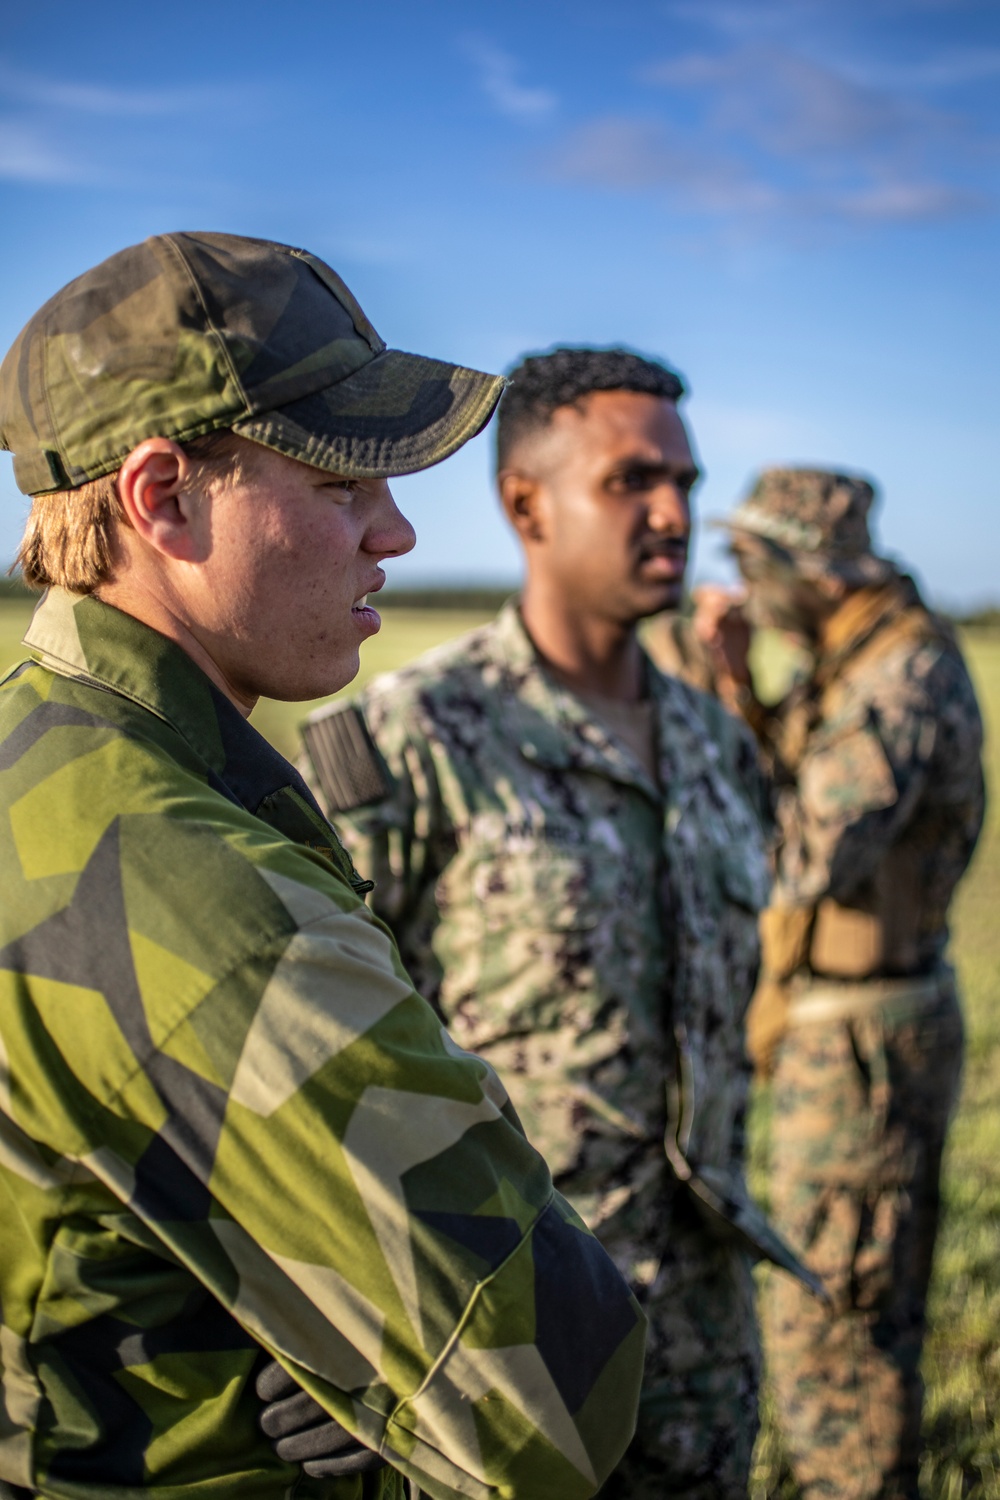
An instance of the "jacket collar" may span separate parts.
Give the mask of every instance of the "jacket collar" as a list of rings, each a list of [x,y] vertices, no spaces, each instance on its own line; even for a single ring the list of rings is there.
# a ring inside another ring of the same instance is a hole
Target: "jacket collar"
[[[692,693],[677,681],[662,675],[644,652],[646,678],[653,703],[660,787],[654,786],[647,773],[627,748],[618,742],[585,702],[557,681],[545,669],[523,623],[517,600],[510,600],[502,609],[494,625],[493,639],[498,665],[502,667],[513,720],[522,755],[533,763],[555,770],[575,769],[588,771],[636,788],[658,803],[670,798],[672,789],[690,780],[692,768],[718,759],[718,751],[691,703]]]
[[[187,744],[207,769],[207,780],[230,799],[300,841],[319,846],[324,837],[313,821],[318,817],[328,844],[330,831],[304,781],[287,761],[269,744],[178,645],[135,618],[90,596],[78,596],[54,587],[42,596],[23,641],[36,661],[58,675],[78,680],[133,702],[170,726]],[[292,810],[300,801],[305,804],[297,818]]]

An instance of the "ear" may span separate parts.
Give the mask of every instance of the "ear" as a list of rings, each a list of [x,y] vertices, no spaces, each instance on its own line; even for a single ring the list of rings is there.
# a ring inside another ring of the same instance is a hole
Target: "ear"
[[[546,534],[544,522],[544,487],[541,481],[519,470],[508,469],[499,472],[497,480],[501,503],[508,520],[524,543],[544,541]]]
[[[210,531],[206,524],[204,497],[189,485],[193,467],[190,459],[178,444],[166,438],[154,437],[144,441],[126,457],[119,472],[117,486],[121,504],[129,525],[137,537],[153,550],[168,558],[188,562],[202,561],[210,549]]]

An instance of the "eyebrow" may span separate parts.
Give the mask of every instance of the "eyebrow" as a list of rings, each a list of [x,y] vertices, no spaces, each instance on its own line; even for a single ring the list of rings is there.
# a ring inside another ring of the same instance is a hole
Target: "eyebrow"
[[[670,464],[662,462],[654,462],[644,457],[637,456],[632,458],[626,457],[616,460],[609,471],[609,476],[630,471],[638,471],[644,475],[666,475],[683,480],[689,480],[692,485],[702,475],[699,467],[693,463],[679,470],[675,470]]]

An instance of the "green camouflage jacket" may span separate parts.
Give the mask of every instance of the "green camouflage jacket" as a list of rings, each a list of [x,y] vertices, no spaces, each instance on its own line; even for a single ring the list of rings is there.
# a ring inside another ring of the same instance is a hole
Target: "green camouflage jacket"
[[[631,1433],[643,1357],[643,1318],[608,1258],[554,1189],[543,1161],[526,1143],[495,1074],[453,1042],[409,982],[390,937],[357,893],[361,883],[301,781],[175,644],[99,601],[50,592],[26,637],[33,655],[0,688],[0,1116],[1,1476],[47,1496],[282,1497],[401,1500],[406,1474],[429,1496],[585,1500],[616,1462]],[[263,1351],[276,1356],[332,1415],[396,1466],[364,1479],[310,1481],[277,1459],[259,1432],[252,1378]]]
[[[512,603],[489,625],[366,687],[364,717],[391,775],[392,791],[376,804],[333,813],[359,868],[376,879],[373,907],[391,926],[417,987],[435,1004],[457,1038],[493,1063],[505,1080],[529,1137],[543,1152],[559,1184],[638,1287],[649,1281],[675,1180],[692,1176],[704,1210],[742,1221],[751,1213],[742,1183],[743,1125],[748,1080],[742,1024],[758,968],[757,914],[769,891],[755,749],[746,729],[709,699],[648,666],[662,791],[580,700],[544,673]],[[766,1254],[783,1255],[761,1219],[753,1235]]]

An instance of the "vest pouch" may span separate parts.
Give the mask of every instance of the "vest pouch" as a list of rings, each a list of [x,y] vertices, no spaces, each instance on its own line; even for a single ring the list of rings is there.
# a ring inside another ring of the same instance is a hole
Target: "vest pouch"
[[[859,908],[842,906],[826,897],[817,908],[809,957],[811,970],[815,973],[841,978],[861,979],[882,973],[885,960],[885,926],[880,914]]]

